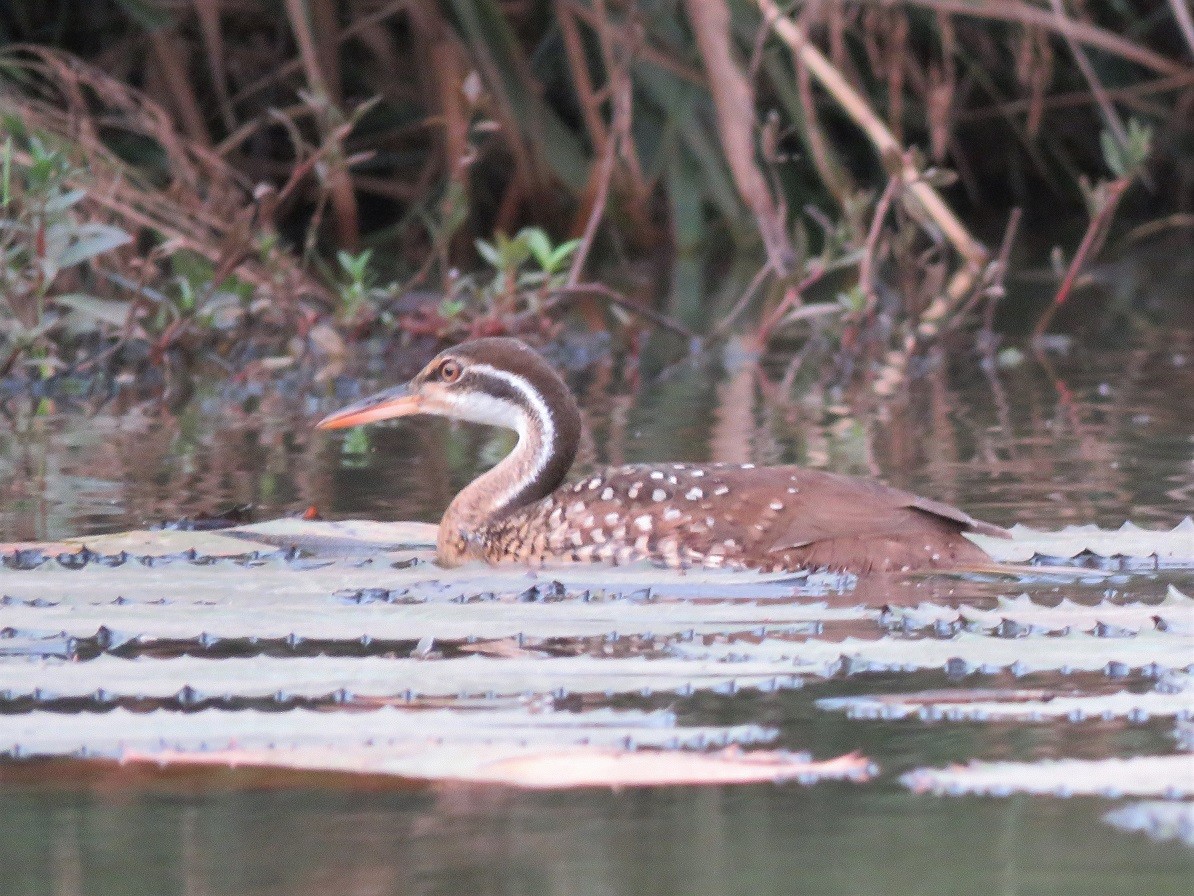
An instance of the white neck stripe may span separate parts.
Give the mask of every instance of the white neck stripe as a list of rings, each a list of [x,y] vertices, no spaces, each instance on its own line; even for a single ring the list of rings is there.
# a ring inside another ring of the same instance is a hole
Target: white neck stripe
[[[554,446],[555,436],[555,423],[551,410],[542,397],[524,378],[486,364],[475,362],[469,366],[478,373],[500,379],[519,392],[542,424],[542,440],[538,447],[530,471],[526,477],[512,484],[495,502],[499,509],[506,507],[523,488],[538,479],[550,460]],[[525,412],[518,414],[516,423],[513,427],[518,434],[520,443],[526,443],[529,434]]]

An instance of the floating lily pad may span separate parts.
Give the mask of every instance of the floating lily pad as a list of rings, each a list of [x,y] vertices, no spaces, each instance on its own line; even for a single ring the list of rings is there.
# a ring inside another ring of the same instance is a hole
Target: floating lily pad
[[[485,783],[537,788],[800,781],[807,784],[823,778],[864,781],[875,772],[870,761],[855,754],[823,762],[783,751],[743,751],[737,747],[773,740],[775,731],[751,725],[728,727],[682,727],[671,712],[614,711],[558,712],[530,705],[515,709],[463,712],[452,710],[408,711],[389,707],[367,712],[333,713],[293,710],[287,712],[221,711],[135,713],[120,709],[98,714],[31,713],[0,716],[0,749],[16,757],[67,756],[176,765],[254,766],[392,776],[401,779]]]
[[[0,697],[51,700],[94,696],[172,699],[185,692],[187,702],[207,699],[288,697],[325,698],[340,693],[374,697],[549,694],[570,693],[606,694],[678,691],[682,693],[718,688],[759,687],[770,690],[801,684],[796,668],[789,663],[725,663],[631,657],[492,658],[480,656],[435,660],[314,656],[297,659],[262,656],[214,660],[187,656],[170,659],[126,659],[105,655],[86,662],[40,661],[0,662]]]
[[[1053,606],[1043,605],[1026,593],[1014,598],[1000,597],[995,608],[987,609],[970,605],[944,606],[926,603],[914,607],[894,608],[888,612],[888,621],[900,620],[907,628],[926,628],[941,620],[959,620],[971,627],[994,630],[1010,621],[1025,629],[1038,628],[1048,632],[1071,630],[1090,632],[1117,628],[1132,633],[1155,628],[1176,631],[1183,634],[1194,634],[1194,600],[1171,585],[1160,603],[1117,603],[1107,600],[1090,606],[1065,599]]]
[[[255,750],[235,749],[201,752],[126,753],[125,761],[153,762],[162,765],[197,765],[279,767],[293,770],[324,771],[394,776],[403,779],[500,785],[532,789],[559,789],[589,787],[630,787],[798,782],[806,785],[825,779],[864,782],[874,774],[872,763],[855,753],[822,762],[780,751],[743,751],[734,747],[711,753],[620,750],[590,746],[559,747],[549,750],[508,745],[426,748],[360,748],[347,751],[309,748],[296,750]]]
[[[666,649],[671,655],[702,661],[786,662],[815,674],[831,675],[836,671],[908,671],[920,669],[943,669],[953,674],[1010,670],[1019,674],[1040,671],[1090,671],[1103,670],[1127,672],[1147,668],[1184,669],[1194,663],[1194,637],[1153,630],[1130,637],[1107,637],[1073,632],[1064,636],[1031,635],[1010,639],[963,631],[944,637],[890,637],[873,640],[847,638],[837,642],[815,640],[797,641],[768,637],[756,643],[739,641],[709,644],[697,642],[671,643]]]
[[[1018,792],[1058,796],[1097,795],[1113,798],[1125,796],[1160,796],[1178,798],[1194,795],[1194,754],[1183,753],[1167,756],[1142,756],[1123,759],[1083,760],[1066,759],[1035,762],[977,762],[940,769],[918,769],[902,776],[901,782],[914,792],[955,795],[971,794],[1005,796]]]
[[[1141,722],[1154,717],[1194,718],[1194,691],[1153,691],[1142,693],[1123,691],[1100,695],[1087,695],[1037,690],[996,691],[978,690],[958,690],[824,699],[817,700],[817,707],[828,710],[844,711],[850,719],[889,719],[917,718],[928,721],[1025,722],[1108,720],[1120,718]]]
[[[119,759],[131,752],[144,753],[155,751],[192,752],[235,749],[344,749],[411,744],[425,750],[442,741],[458,746],[473,743],[529,746],[590,745],[609,747],[705,748],[766,743],[774,738],[775,731],[752,725],[729,727],[679,727],[672,712],[600,709],[583,712],[558,711],[530,701],[518,707],[463,712],[452,709],[413,710],[383,707],[367,711],[333,712],[298,709],[276,712],[208,709],[191,712],[164,710],[134,712],[120,707],[104,712],[62,713],[39,711],[17,714],[0,714],[0,752],[21,756],[88,756]]]
[[[829,608],[823,601],[793,600],[789,586],[766,582],[725,581],[700,587],[678,582],[641,587],[612,586],[595,590],[549,580],[494,581],[473,573],[471,578],[442,581],[435,570],[367,570],[339,564],[313,570],[295,570],[278,563],[249,568],[183,565],[168,568],[86,569],[70,574],[57,571],[0,574],[0,625],[28,633],[65,633],[90,638],[100,627],[142,639],[255,638],[400,639],[439,639],[590,636],[610,633],[717,631],[829,621],[877,619],[877,613],[858,607]]]
[[[1146,530],[1126,521],[1118,530],[1106,530],[1093,526],[1071,526],[1057,532],[1045,532],[1018,525],[1011,528],[1012,539],[1001,539],[978,535],[969,536],[996,560],[1001,562],[1024,563],[1036,558],[1074,559],[1085,553],[1104,558],[1153,559],[1158,567],[1194,567],[1194,519],[1187,517],[1172,530],[1164,531]]]
[[[1174,801],[1149,801],[1132,803],[1105,814],[1103,819],[1116,828],[1127,831],[1141,832],[1158,841],[1177,840],[1189,846],[1194,846],[1194,802]]]
[[[0,751],[184,764],[232,764],[374,773],[419,780],[464,780],[536,786],[811,780],[823,775],[863,780],[871,771],[865,759],[847,756],[826,765],[778,752],[708,754],[707,748],[764,743],[775,733],[757,726],[685,728],[671,714],[558,711],[565,695],[611,696],[796,687],[807,677],[875,670],[943,669],[950,673],[1102,670],[1115,677],[1143,669],[1159,680],[1150,693],[1062,691],[958,691],[825,700],[819,705],[857,717],[1023,721],[1169,717],[1181,720],[1193,714],[1187,670],[1194,661],[1194,601],[1175,587],[1161,598],[1162,580],[1137,589],[1131,563],[1110,600],[1074,601],[1054,598],[1055,580],[1015,570],[1020,597],[996,597],[997,580],[938,576],[935,591],[897,591],[900,582],[839,576],[577,565],[548,569],[472,566],[446,570],[433,563],[434,528],[421,524],[284,520],[214,533],[175,531],[138,533],[9,551],[0,570],[0,700],[27,711],[0,713]],[[1194,523],[1167,532],[1074,530],[1046,534],[1017,529],[1005,559],[1119,556],[1141,561],[1140,567],[1179,566],[1194,555]],[[235,711],[198,710],[206,701],[259,707]],[[124,708],[147,699],[170,709],[133,713]],[[93,700],[94,712],[72,712],[80,700]],[[258,711],[263,700],[277,703],[277,712]]]

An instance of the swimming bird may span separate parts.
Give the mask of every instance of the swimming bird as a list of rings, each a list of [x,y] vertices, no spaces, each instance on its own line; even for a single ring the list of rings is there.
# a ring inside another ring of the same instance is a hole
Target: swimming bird
[[[659,463],[608,467],[565,485],[581,436],[581,413],[569,387],[542,356],[516,338],[495,337],[472,340],[441,352],[408,383],[378,393],[330,415],[316,424],[323,429],[337,429],[416,414],[431,414],[515,430],[519,442],[509,455],[462,490],[449,505],[438,528],[437,560],[449,567],[473,560],[534,565],[582,562],[617,564],[648,561],[674,568],[706,567],[779,571],[828,570],[857,573],[960,569],[990,566],[989,556],[963,534],[969,532],[1007,537],[1005,529],[975,519],[957,508],[868,479],[786,465]]]

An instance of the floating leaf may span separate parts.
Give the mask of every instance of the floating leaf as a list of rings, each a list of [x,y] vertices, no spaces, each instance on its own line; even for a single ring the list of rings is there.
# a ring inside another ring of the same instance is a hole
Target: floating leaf
[[[1019,532],[1011,547],[1025,556],[1074,557],[1087,552],[1138,559],[1151,577],[1117,576],[1114,593],[1085,583],[1056,604],[1056,574],[1018,574],[1019,597],[996,596],[991,578],[923,577],[912,584],[837,576],[578,565],[541,569],[473,565],[446,570],[434,563],[435,528],[424,524],[281,520],[217,532],[156,531],[0,548],[0,701],[33,701],[35,711],[0,713],[0,741],[18,754],[86,755],[185,764],[236,764],[378,773],[423,780],[463,780],[549,786],[805,779],[835,772],[781,752],[680,757],[673,749],[759,743],[775,736],[768,728],[681,728],[670,714],[606,715],[554,711],[568,694],[606,696],[799,687],[806,676],[943,668],[947,673],[1100,670],[1117,677],[1141,669],[1158,679],[1150,693],[975,689],[821,700],[820,705],[855,717],[1022,721],[1177,718],[1179,744],[1194,740],[1184,720],[1194,714],[1188,669],[1194,656],[1194,600],[1150,573],[1154,565],[1181,567],[1194,523],[1163,533],[1074,529],[1058,533]],[[189,706],[211,700],[321,702],[321,711],[230,712],[64,713],[61,701],[89,700],[105,708],[122,699]],[[859,781],[870,773],[867,761],[847,756],[831,767]],[[158,659],[144,653],[191,653]]]
[[[1149,801],[1132,803],[1103,815],[1104,821],[1121,830],[1146,833],[1151,839],[1158,841],[1178,840],[1188,846],[1194,846],[1194,802],[1166,801]]]
[[[849,718],[893,720],[912,717],[928,721],[1019,722],[1045,722],[1124,718],[1139,722],[1155,717],[1194,718],[1194,691],[1132,693],[1125,690],[1101,696],[1038,690],[993,691],[957,690],[821,699],[815,702],[822,709],[844,711]]]
[[[986,609],[966,604],[951,607],[926,603],[915,607],[891,609],[887,615],[887,622],[898,620],[905,628],[927,628],[940,621],[960,620],[972,628],[993,631],[1010,622],[1025,628],[1034,627],[1053,632],[1072,630],[1088,632],[1104,631],[1113,627],[1133,633],[1155,628],[1194,635],[1194,600],[1171,585],[1160,603],[1115,603],[1107,600],[1090,606],[1065,599],[1055,606],[1042,605],[1026,593],[1014,598],[999,597],[995,608]]]
[[[391,775],[400,778],[510,786],[531,789],[561,789],[587,787],[630,787],[798,782],[808,784],[825,779],[864,782],[875,774],[871,762],[854,753],[821,763],[782,751],[743,751],[734,747],[712,753],[685,753],[670,751],[633,751],[587,746],[563,747],[546,750],[507,745],[471,747],[401,750],[395,748],[271,750],[232,749],[217,751],[128,753],[124,761],[154,762],[160,765],[205,765],[271,767],[304,770]]]
[[[1068,797],[1083,794],[1117,798],[1125,795],[1179,797],[1194,795],[1194,754],[1184,753],[1165,756],[1141,756],[1124,759],[1082,760],[1067,759],[1036,762],[972,762],[965,766],[953,766],[943,769],[917,769],[901,777],[901,782],[914,792],[955,795],[971,794],[1005,796],[1018,792]]]
[[[660,599],[640,603],[631,592],[616,593],[549,602],[519,599],[519,592],[487,592],[468,601],[459,587],[429,583],[422,587],[353,587],[352,580],[336,594],[334,581],[320,590],[318,581],[336,570],[253,572],[250,579],[242,567],[217,570],[178,569],[175,563],[166,569],[80,572],[76,581],[59,580],[44,588],[5,585],[8,601],[0,607],[0,624],[28,634],[64,634],[87,639],[103,628],[147,641],[166,639],[239,638],[277,639],[290,636],[326,640],[355,640],[362,637],[395,640],[525,637],[538,639],[651,634],[658,636],[795,629],[807,635],[811,624],[876,616],[860,608],[828,609],[824,603],[761,603],[739,600],[696,605],[689,601]],[[232,584],[238,576],[249,583]],[[175,584],[164,581],[173,574]]]
[[[1017,525],[1011,529],[1012,539],[1001,539],[978,535],[969,536],[996,560],[1002,562],[1024,563],[1036,557],[1073,559],[1086,552],[1104,558],[1120,557],[1141,560],[1154,560],[1158,566],[1194,567],[1194,519],[1187,517],[1172,530],[1164,531],[1145,530],[1127,521],[1119,530],[1104,530],[1094,526],[1070,526],[1058,532],[1044,532]]]
[[[974,671],[994,672],[1009,669],[1018,672],[1121,669],[1125,672],[1155,666],[1164,669],[1185,669],[1194,657],[1194,637],[1151,631],[1129,638],[1107,638],[1081,633],[1055,637],[1031,636],[1011,640],[962,631],[950,637],[891,637],[878,640],[847,638],[837,643],[814,640],[798,642],[769,637],[757,643],[702,644],[680,643],[668,645],[669,654],[714,662],[731,658],[755,662],[788,662],[805,671],[819,670],[827,675],[842,667],[851,672],[872,671],[911,671],[917,669],[943,669],[959,675]]]
[[[185,712],[161,709],[137,713],[120,707],[101,713],[61,713],[37,711],[16,715],[0,713],[0,751],[19,756],[77,756],[121,758],[129,751],[248,749],[352,748],[414,744],[424,751],[438,739],[459,746],[467,744],[517,744],[535,748],[584,743],[602,747],[702,748],[764,743],[774,739],[775,731],[751,725],[732,727],[677,727],[675,714],[664,710],[651,711],[599,709],[582,712],[555,711],[536,703],[513,708],[460,711],[452,709],[400,709],[388,706],[368,711],[332,712],[298,709],[279,712],[207,709]]]
[[[30,713],[0,716],[0,742],[14,756],[70,756],[177,765],[249,766],[389,775],[403,779],[474,782],[537,788],[737,783],[798,780],[806,784],[824,778],[864,781],[875,773],[871,762],[855,753],[824,762],[788,752],[744,752],[736,747],[773,740],[776,732],[754,726],[718,727],[678,727],[673,713],[601,710],[580,713],[554,712],[539,707],[465,712],[446,710],[410,711],[386,707],[375,711],[333,714],[303,710],[277,712],[205,710],[191,713],[163,711],[136,714],[120,708],[101,714]],[[719,752],[678,752],[732,746]]]
[[[96,695],[172,699],[185,692],[187,701],[230,698],[329,698],[340,692],[365,697],[516,695],[640,693],[759,687],[769,690],[800,685],[799,670],[788,663],[723,663],[635,657],[568,657],[495,659],[481,656],[434,660],[376,657],[238,657],[215,660],[190,656],[167,659],[128,659],[106,655],[84,662],[0,660],[0,697],[52,699],[87,697]]]

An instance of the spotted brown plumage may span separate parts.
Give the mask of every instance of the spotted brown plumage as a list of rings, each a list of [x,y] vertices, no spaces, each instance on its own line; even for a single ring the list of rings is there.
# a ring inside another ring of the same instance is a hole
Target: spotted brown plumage
[[[1004,529],[978,521],[956,508],[869,480],[791,466],[666,463],[605,468],[573,484],[561,485],[575,457],[580,436],[581,414],[566,384],[538,354],[514,338],[486,338],[463,344],[437,355],[409,384],[382,392],[326,417],[318,426],[336,429],[420,412],[510,428],[519,433],[518,445],[502,462],[473,481],[451,502],[439,526],[438,561],[449,566],[477,559],[492,563],[632,562],[645,559],[672,567],[721,567],[778,570],[831,569],[858,573],[963,568],[989,564],[989,557],[962,533],[1007,534]]]

